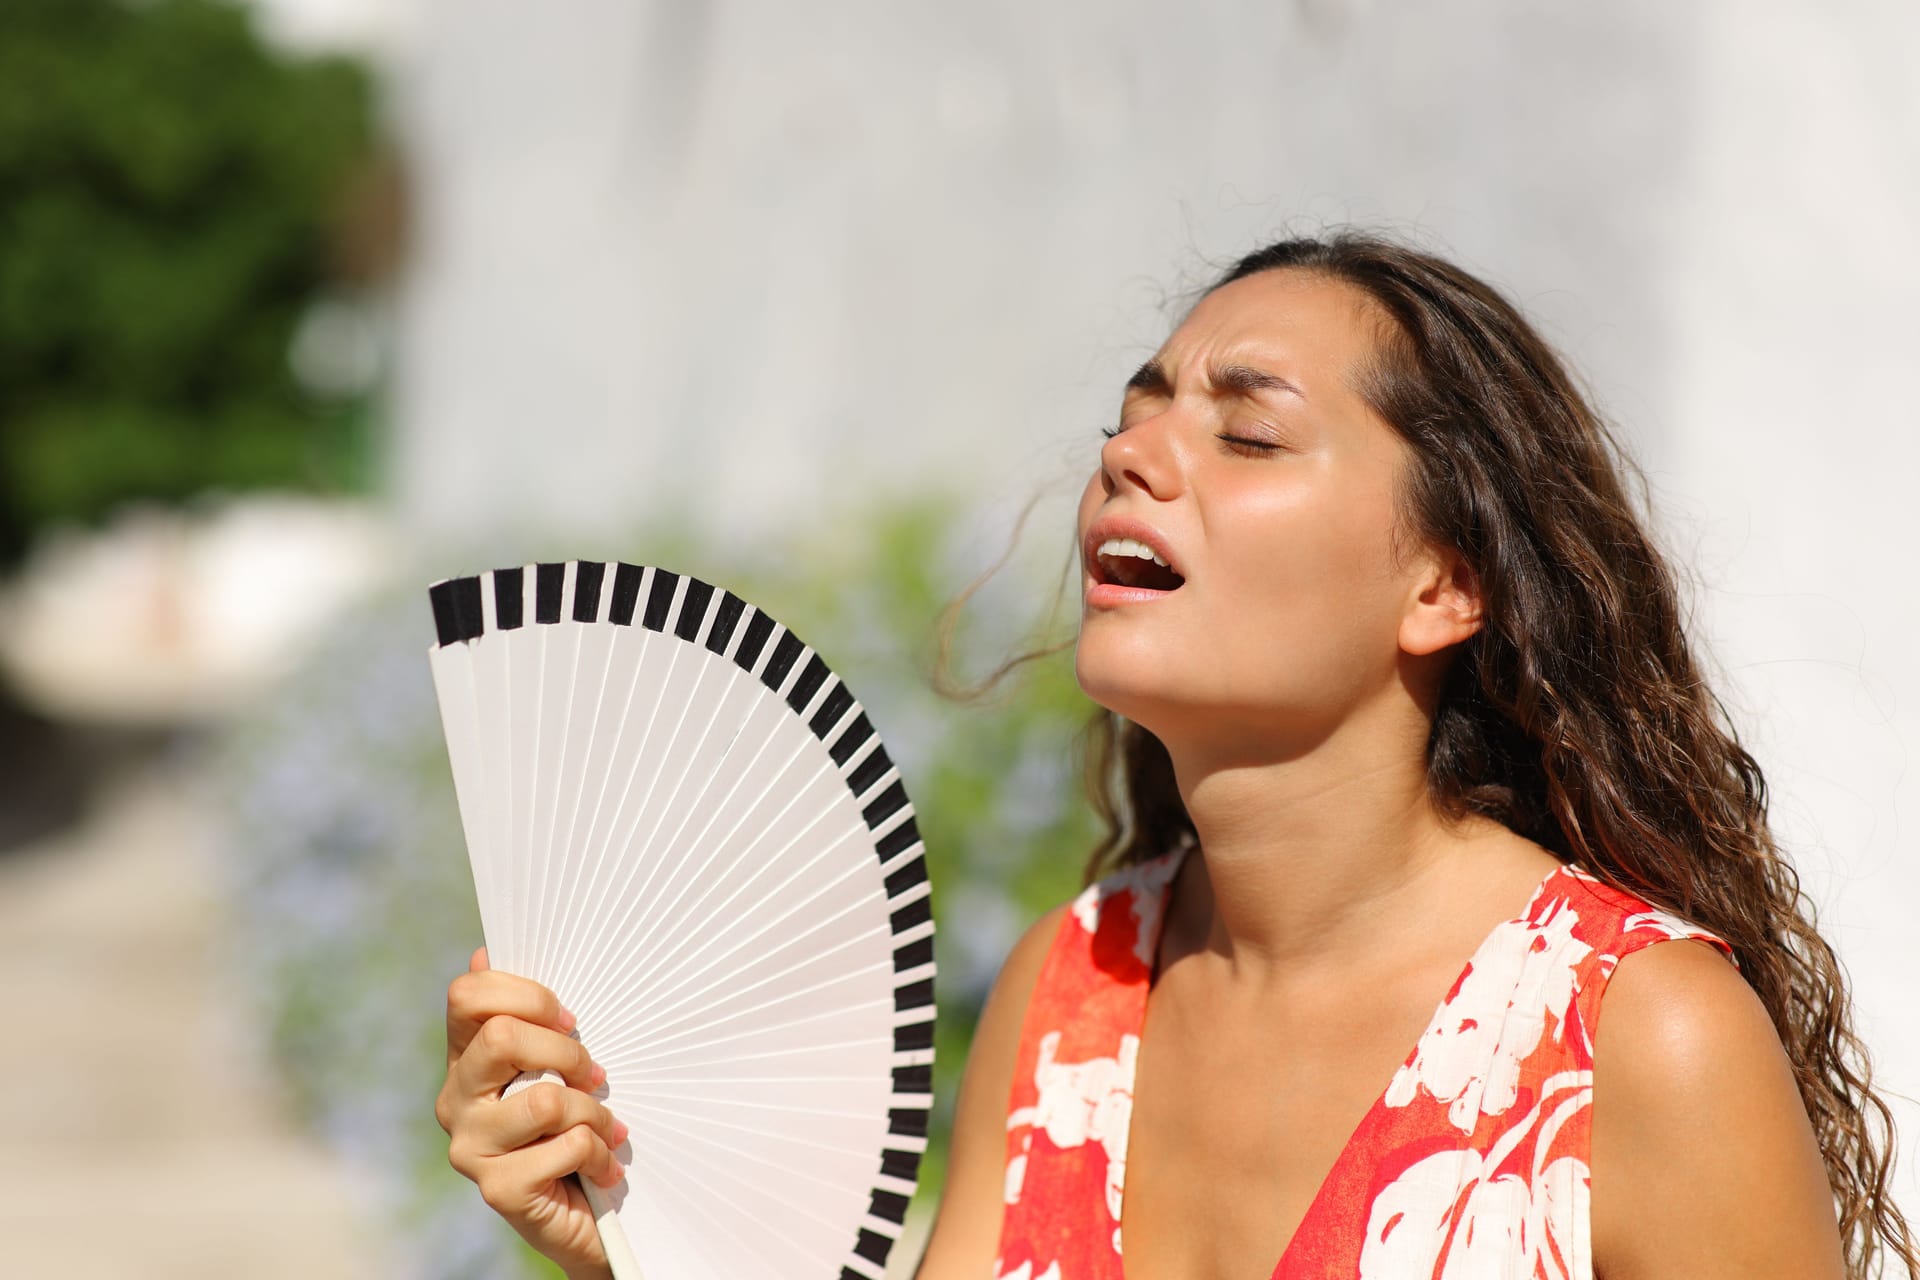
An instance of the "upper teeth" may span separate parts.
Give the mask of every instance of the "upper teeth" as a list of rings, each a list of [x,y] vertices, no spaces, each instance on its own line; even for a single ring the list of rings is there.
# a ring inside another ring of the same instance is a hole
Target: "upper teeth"
[[[1168,562],[1143,543],[1137,540],[1128,538],[1110,538],[1100,544],[1097,554],[1104,556],[1126,555],[1150,560],[1162,567],[1168,567]]]

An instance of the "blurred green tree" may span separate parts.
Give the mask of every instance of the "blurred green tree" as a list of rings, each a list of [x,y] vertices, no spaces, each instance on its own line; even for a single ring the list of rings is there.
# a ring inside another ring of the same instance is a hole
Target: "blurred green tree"
[[[358,64],[339,58],[293,60],[263,45],[243,8],[213,0],[8,0],[0,6],[0,568],[19,557],[34,530],[56,521],[89,521],[129,498],[180,499],[206,489],[269,486],[332,489],[363,483],[365,403],[303,393],[288,363],[292,335],[331,274],[327,251],[350,191],[372,171],[373,114],[370,78]]]

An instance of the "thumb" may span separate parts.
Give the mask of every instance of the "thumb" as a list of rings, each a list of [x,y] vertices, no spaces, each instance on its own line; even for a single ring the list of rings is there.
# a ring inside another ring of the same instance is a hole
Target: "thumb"
[[[469,972],[477,972],[486,970],[490,968],[486,946],[481,946],[474,951],[469,962]]]

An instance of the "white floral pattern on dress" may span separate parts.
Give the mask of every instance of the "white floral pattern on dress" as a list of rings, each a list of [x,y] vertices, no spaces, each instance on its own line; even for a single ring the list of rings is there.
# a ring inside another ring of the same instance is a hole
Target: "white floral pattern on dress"
[[[1592,1102],[1591,1071],[1567,1071],[1543,1082],[1539,1101],[1525,1117],[1503,1132],[1486,1152],[1470,1149],[1441,1150],[1415,1161],[1372,1199],[1360,1260],[1359,1280],[1405,1280],[1413,1276],[1444,1280],[1469,1280],[1522,1275],[1548,1280],[1589,1280],[1589,1271],[1576,1243],[1586,1219],[1591,1176],[1585,1162],[1569,1155],[1546,1159],[1558,1130]],[[1490,1175],[1531,1135],[1535,1138],[1533,1166],[1526,1174],[1510,1171]]]
[[[1168,895],[1165,890],[1180,868],[1184,857],[1175,856],[1158,859],[1128,867],[1083,890],[1073,901],[1071,910],[1074,917],[1089,935],[1098,933],[1102,912],[1115,897],[1124,898],[1123,905],[1132,911],[1136,924],[1133,951],[1141,963],[1151,969],[1163,911]]]
[[[1003,1201],[1007,1206],[1018,1203],[1020,1192],[1024,1183],[1025,1173],[1031,1145],[1031,1137],[1029,1133],[1020,1153],[1008,1160],[1005,1171],[1003,1185]]]
[[[1058,1262],[1050,1264],[1044,1271],[1034,1273],[1033,1264],[1029,1261],[1011,1269],[996,1274],[995,1280],[1062,1280]]]
[[[1533,919],[1521,918],[1498,925],[1475,954],[1468,971],[1421,1038],[1411,1060],[1397,1071],[1383,1099],[1389,1107],[1405,1107],[1423,1087],[1430,1096],[1449,1103],[1448,1120],[1464,1133],[1472,1133],[1481,1115],[1502,1115],[1517,1099],[1523,1062],[1539,1047],[1550,1012],[1558,1022],[1576,989],[1578,968],[1593,949],[1573,935],[1579,916],[1562,901]]]
[[[1661,909],[1656,908],[1628,916],[1622,924],[1623,930],[1629,932],[1644,928],[1653,928],[1673,939],[1690,938],[1696,930],[1679,917]]]
[[[1009,1112],[1008,1128],[1025,1125],[1045,1133],[1055,1148],[1066,1150],[1091,1141],[1103,1147],[1107,1160],[1106,1197],[1109,1214],[1116,1222],[1119,1218],[1132,1104],[1132,1087],[1139,1045],[1136,1035],[1123,1035],[1117,1057],[1097,1057],[1084,1062],[1062,1063],[1055,1061],[1061,1033],[1052,1031],[1042,1039],[1033,1080],[1038,1104]]]
[[[1718,946],[1721,940],[1681,916],[1661,908],[1642,903],[1646,910],[1624,915],[1619,928],[1623,934],[1630,934],[1641,929],[1651,928],[1671,939],[1692,939],[1706,941]],[[1584,868],[1571,863],[1566,869],[1573,878],[1588,886],[1598,886],[1604,892],[1608,891],[1605,883]],[[1737,969],[1741,967],[1737,955],[1728,954],[1726,957]],[[1608,973],[1616,957],[1606,957]]]

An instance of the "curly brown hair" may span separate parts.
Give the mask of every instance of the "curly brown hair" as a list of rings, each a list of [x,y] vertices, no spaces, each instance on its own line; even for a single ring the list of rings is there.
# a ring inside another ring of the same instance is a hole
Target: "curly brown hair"
[[[1342,281],[1367,293],[1383,317],[1373,353],[1354,384],[1371,409],[1412,447],[1399,489],[1397,539],[1455,548],[1479,576],[1485,625],[1461,645],[1443,684],[1426,749],[1427,792],[1443,814],[1484,814],[1610,882],[1725,937],[1784,1044],[1828,1171],[1850,1276],[1866,1277],[1889,1255],[1916,1275],[1916,1242],[1889,1193],[1894,1147],[1894,1117],[1874,1090],[1867,1050],[1853,1029],[1846,976],[1769,827],[1766,780],[1701,673],[1685,631],[1675,576],[1642,524],[1623,479],[1631,476],[1646,507],[1647,480],[1534,327],[1495,288],[1440,258],[1369,231],[1279,240],[1236,261],[1205,292],[1259,272],[1290,268]],[[1082,734],[1087,795],[1106,830],[1086,866],[1087,882],[1196,838],[1164,746],[1146,729],[1102,708]],[[1018,654],[970,689],[945,676],[957,614],[997,564],[950,604],[941,624],[940,688],[951,696],[977,697],[1025,662],[1062,650],[1072,639]]]

